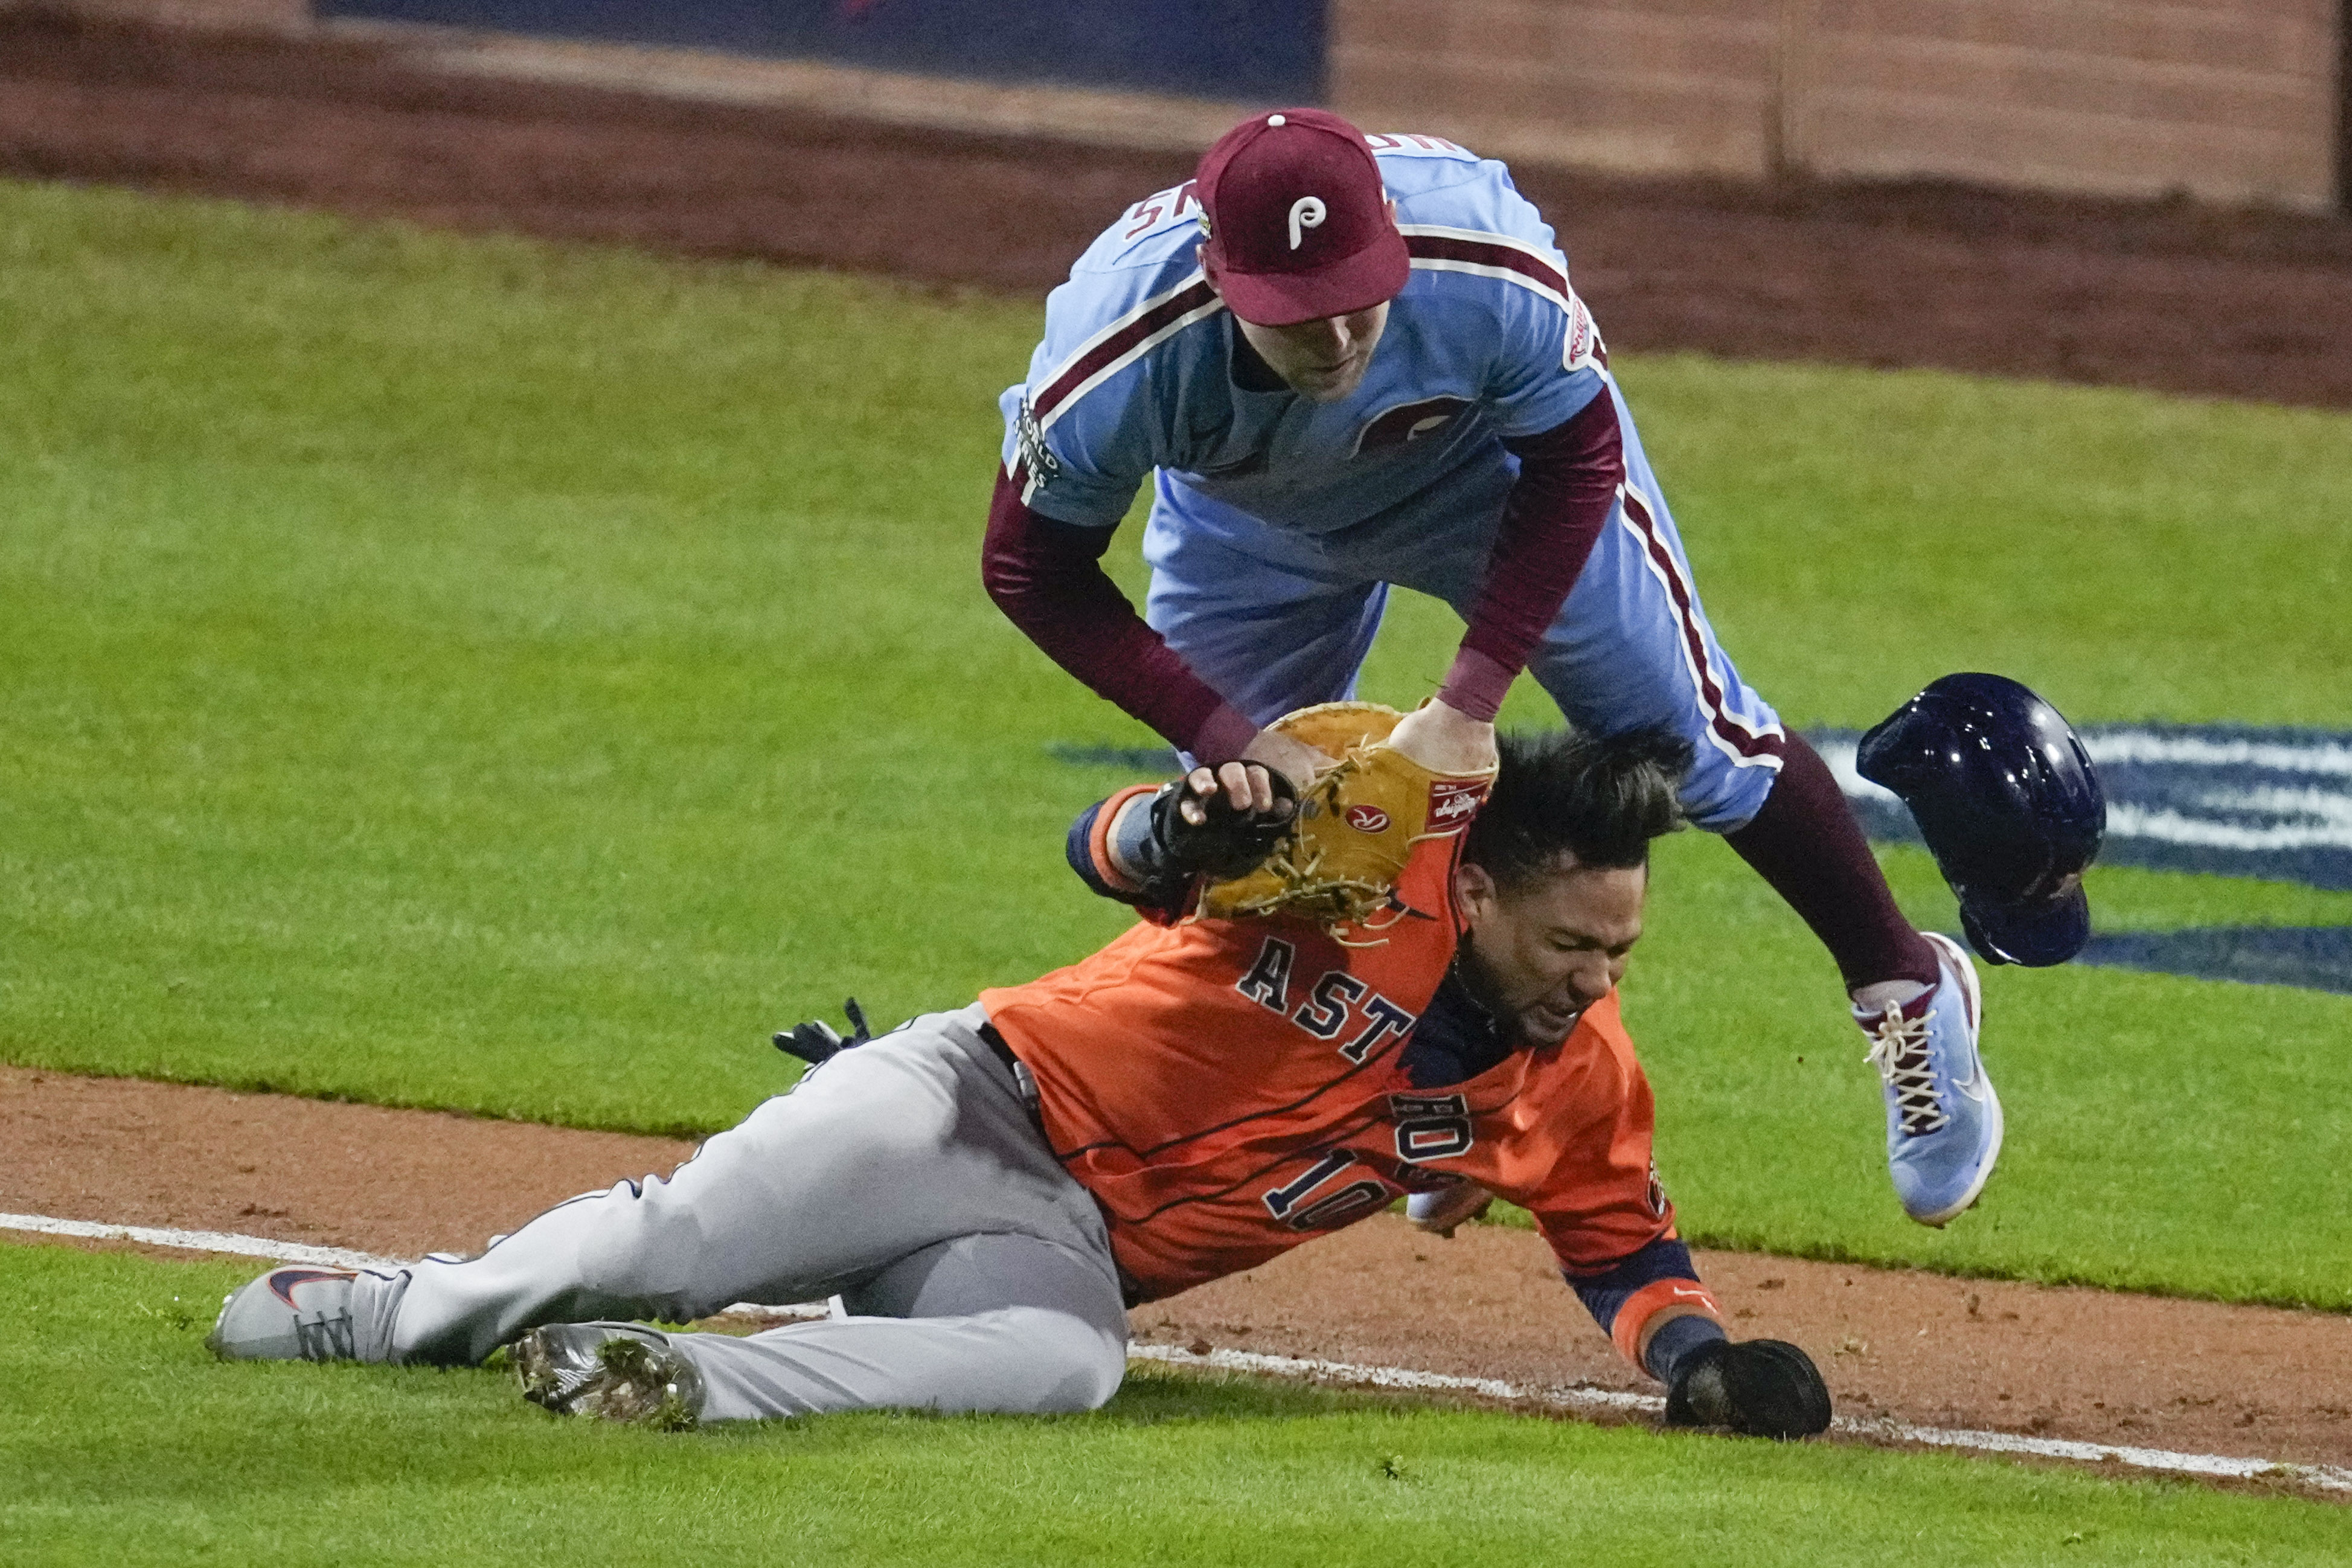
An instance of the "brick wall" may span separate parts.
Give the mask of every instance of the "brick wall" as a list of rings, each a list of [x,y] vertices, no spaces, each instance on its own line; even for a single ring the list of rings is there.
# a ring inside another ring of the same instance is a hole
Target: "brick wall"
[[[2337,204],[2344,97],[2341,0],[1331,0],[1331,86],[1336,107],[1372,127],[1436,131],[1507,157],[1643,172],[1689,171],[1758,176],[1786,168],[1828,176],[1938,176],[2101,193],[2150,195],[2179,191],[2208,199],[2317,209]]]
[[[96,16],[115,16],[132,20],[194,29],[230,31],[291,32],[305,29],[310,22],[310,0],[54,0],[58,8]]]
[[[1369,129],[1409,129],[1444,134],[1507,158],[1651,172],[1754,173],[1769,157],[1778,27],[1769,0],[1331,0],[1329,82],[1334,106]]]

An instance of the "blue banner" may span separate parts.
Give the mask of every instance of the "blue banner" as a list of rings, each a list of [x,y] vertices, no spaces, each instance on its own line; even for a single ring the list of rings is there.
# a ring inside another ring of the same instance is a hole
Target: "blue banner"
[[[2099,775],[2108,803],[2107,828],[2097,863],[2293,882],[2326,890],[2352,890],[2352,734],[2312,730],[2147,723],[2080,726],[2076,730]],[[1855,773],[1856,731],[1815,730],[1807,736],[1825,758],[1870,836],[1890,841],[1922,842],[1906,809],[1895,797]]]
[[[2079,726],[2078,734],[2097,769],[2108,803],[2107,829],[2096,864],[2298,883],[2323,890],[2352,890],[2352,734],[2301,729],[2148,724]],[[2092,917],[2103,926],[2078,957],[2084,964],[2352,994],[2352,927],[2217,926],[2152,932],[2105,930],[2095,895]],[[1857,732],[1817,730],[1808,736],[1830,765],[1870,837],[1885,841],[1921,843],[1916,825],[1900,800],[1854,772]]]
[[[1051,83],[1139,89],[1254,103],[1320,102],[1324,89],[1325,0],[315,0],[319,16],[442,25],[513,33],[704,48],[761,56],[804,57],[872,68],[1025,83]]]

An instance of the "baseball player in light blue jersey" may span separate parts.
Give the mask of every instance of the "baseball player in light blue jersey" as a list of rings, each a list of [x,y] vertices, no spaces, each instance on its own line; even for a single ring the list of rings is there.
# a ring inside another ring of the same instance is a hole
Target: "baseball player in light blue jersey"
[[[1366,136],[1336,115],[1304,108],[1252,117],[1211,148],[1192,182],[1138,202],[1090,246],[1053,297],[1027,380],[1003,393],[1006,435],[982,564],[991,596],[1053,659],[1202,763],[1255,759],[1303,778],[1328,760],[1261,726],[1300,706],[1348,697],[1395,584],[1440,597],[1464,617],[1466,634],[1436,695],[1396,729],[1395,744],[1435,768],[1464,771],[1492,759],[1494,716],[1517,672],[1531,673],[1577,728],[1602,735],[1662,725],[1691,742],[1697,758],[1683,789],[1687,816],[1725,837],[1805,919],[1835,957],[1884,1085],[1890,1170],[1906,1213],[1940,1226],[1975,1202],[1999,1155],[2001,1112],[1978,1053],[1978,978],[1957,945],[1922,936],[1902,917],[1827,766],[1741,678],[1708,625],[1670,512],[1551,229],[1498,164],[1433,136]],[[1143,547],[1153,578],[1141,617],[1102,571],[1099,559],[1145,480],[1154,486]]]

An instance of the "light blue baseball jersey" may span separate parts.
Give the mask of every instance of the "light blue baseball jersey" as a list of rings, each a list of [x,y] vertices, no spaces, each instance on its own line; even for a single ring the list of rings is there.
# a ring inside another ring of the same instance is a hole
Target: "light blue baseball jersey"
[[[1190,183],[1140,201],[1093,243],[1048,300],[1046,329],[1025,382],[1004,392],[1004,461],[1034,511],[1071,525],[1113,526],[1127,513],[1141,480],[1159,468],[1170,484],[1283,528],[1323,534],[1363,521],[1468,466],[1500,461],[1498,439],[1531,435],[1567,422],[1603,390],[1602,349],[1590,315],[1574,295],[1550,226],[1513,185],[1506,167],[1435,137],[1370,136],[1412,261],[1360,387],[1334,404],[1241,387],[1233,377],[1235,324],[1202,272],[1200,211]]]

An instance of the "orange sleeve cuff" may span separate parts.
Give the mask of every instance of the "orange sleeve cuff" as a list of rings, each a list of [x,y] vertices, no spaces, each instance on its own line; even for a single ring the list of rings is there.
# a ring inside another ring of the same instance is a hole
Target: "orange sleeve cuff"
[[[1659,1327],[1676,1317],[1698,1315],[1721,1322],[1720,1308],[1706,1288],[1695,1280],[1664,1279],[1652,1281],[1625,1300],[1612,1323],[1612,1337],[1619,1351],[1637,1367],[1644,1367],[1643,1355],[1650,1336]]]

